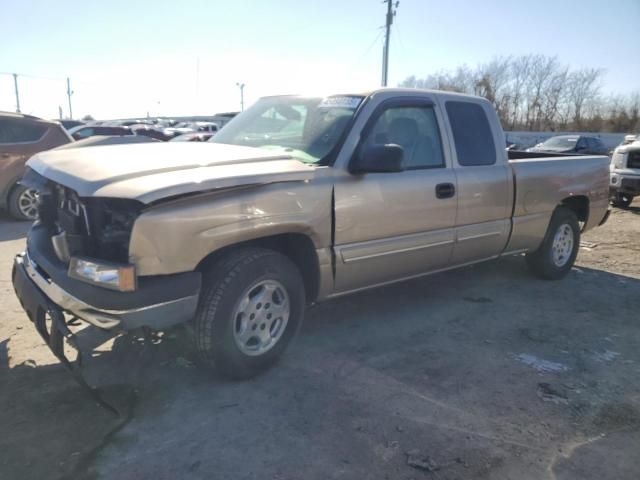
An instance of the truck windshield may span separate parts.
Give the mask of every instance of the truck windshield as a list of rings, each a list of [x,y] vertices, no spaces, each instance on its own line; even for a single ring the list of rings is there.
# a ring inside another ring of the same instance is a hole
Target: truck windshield
[[[284,152],[302,161],[310,163],[318,163],[327,157],[341,139],[363,97],[355,96],[335,96],[320,98],[289,96],[263,98],[231,121],[213,137],[208,141],[217,143],[256,147]]]

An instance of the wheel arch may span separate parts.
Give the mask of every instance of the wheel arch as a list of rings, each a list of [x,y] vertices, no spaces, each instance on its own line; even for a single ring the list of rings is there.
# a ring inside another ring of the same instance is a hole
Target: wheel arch
[[[588,221],[589,217],[590,209],[590,205],[589,198],[584,195],[576,195],[574,196],[566,197],[560,202],[558,206],[566,207],[567,208],[574,212],[579,221],[586,225]]]
[[[307,303],[314,302],[318,296],[320,287],[320,269],[318,257],[313,240],[309,236],[302,233],[281,233],[252,239],[225,246],[210,253],[201,260],[196,267],[197,271],[204,272],[210,268],[224,256],[243,248],[250,247],[264,248],[278,252],[289,258],[296,266],[303,278]]]
[[[4,189],[0,193],[0,208],[7,208],[9,204],[9,200],[12,193],[19,185],[19,183],[22,177],[21,174],[10,179],[5,185]]]

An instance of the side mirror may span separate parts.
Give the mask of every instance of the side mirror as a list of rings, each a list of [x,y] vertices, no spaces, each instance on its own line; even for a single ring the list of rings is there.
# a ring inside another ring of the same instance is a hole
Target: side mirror
[[[374,173],[385,173],[400,172],[404,170],[402,164],[403,163],[404,151],[402,147],[396,144],[386,144],[384,145],[374,145],[364,148],[359,153],[351,162],[349,166],[350,172],[355,174]]]

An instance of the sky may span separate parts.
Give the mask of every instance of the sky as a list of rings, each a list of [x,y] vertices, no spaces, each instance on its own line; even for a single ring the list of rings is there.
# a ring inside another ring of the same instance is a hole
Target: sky
[[[16,105],[12,73],[18,73],[21,112],[57,119],[60,106],[65,117],[69,117],[65,78],[71,79],[73,116],[77,118],[89,114],[96,118],[119,118],[164,115],[203,115],[240,109],[240,93],[236,83],[245,83],[245,106],[262,96],[285,93],[341,93],[375,88],[380,85],[385,6],[381,0],[234,0],[144,1],[0,0],[0,110],[15,111]],[[603,93],[625,94],[640,90],[640,0],[483,0],[400,0],[391,34],[389,85],[394,86],[410,75],[421,77],[464,64],[471,66],[490,61],[493,57],[534,53],[554,56],[574,68],[592,67],[605,69]]]

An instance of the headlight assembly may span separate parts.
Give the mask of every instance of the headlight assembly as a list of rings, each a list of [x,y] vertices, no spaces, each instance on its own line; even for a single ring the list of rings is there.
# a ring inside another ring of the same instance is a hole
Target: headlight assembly
[[[136,290],[136,278],[135,267],[132,265],[126,265],[112,264],[105,262],[73,257],[70,261],[68,272],[69,276],[83,281],[107,288],[124,292],[130,292]]]

